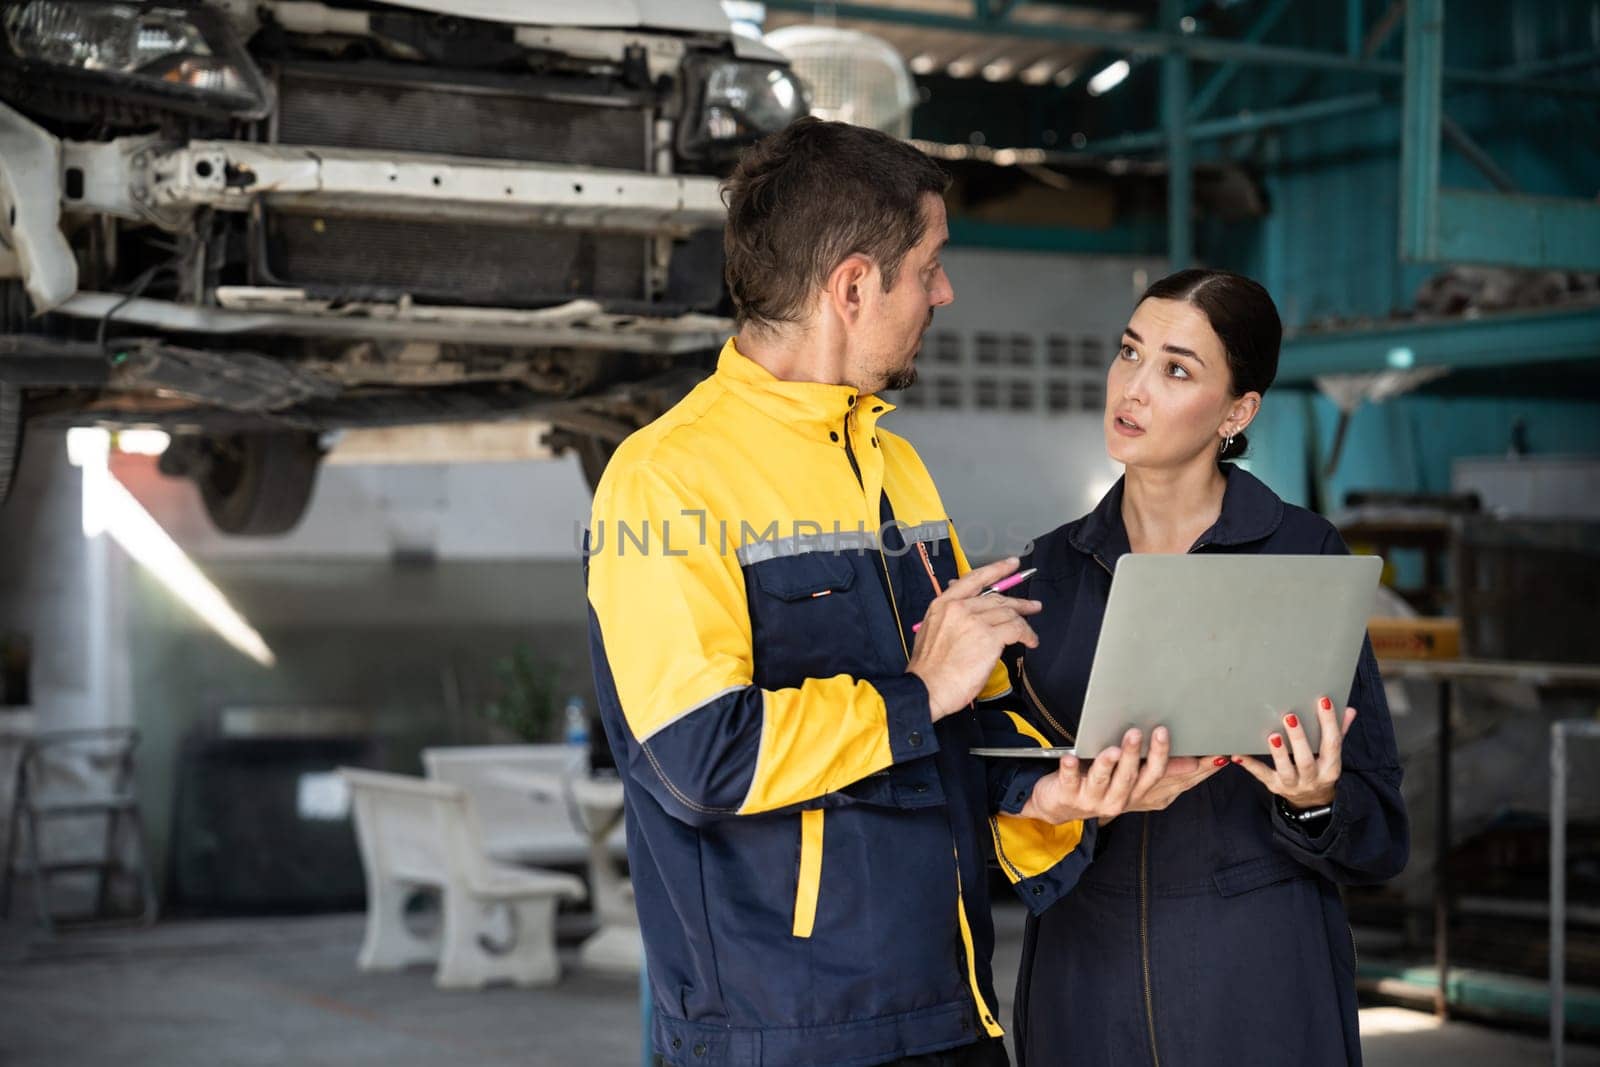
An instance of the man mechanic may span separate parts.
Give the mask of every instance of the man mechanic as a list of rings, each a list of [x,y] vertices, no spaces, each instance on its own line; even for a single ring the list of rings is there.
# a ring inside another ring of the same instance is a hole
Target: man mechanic
[[[1042,745],[1039,735],[1002,708],[1010,683],[998,657],[1007,644],[1035,645],[1032,601],[978,594],[1018,566],[1013,558],[970,571],[936,489],[914,449],[879,425],[892,406],[877,393],[909,386],[932,311],[955,298],[939,258],[947,237],[944,171],[916,149],[874,130],[805,118],[749,150],[727,183],[726,273],[738,321],[713,374],[671,410],[621,444],[597,488],[586,555],[591,650],[603,724],[625,782],[630,864],[654,1000],[652,1045],[662,1065],[1006,1065],[989,962],[993,941],[985,874],[991,853],[1028,906],[1040,911],[1073,885],[1092,848],[1094,816],[1114,814],[1165,765],[1153,756],[1141,772],[1137,737],[1085,767],[973,757],[973,745]]]

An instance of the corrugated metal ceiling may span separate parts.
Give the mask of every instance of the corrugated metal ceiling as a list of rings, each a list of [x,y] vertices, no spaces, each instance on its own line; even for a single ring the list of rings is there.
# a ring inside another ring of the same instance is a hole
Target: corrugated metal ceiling
[[[1016,80],[1035,85],[1054,84],[1067,85],[1090,72],[1084,67],[1094,63],[1101,50],[1093,47],[1046,40],[1029,35],[1027,28],[1036,25],[1085,26],[1111,30],[1133,30],[1145,26],[1145,20],[1133,13],[1039,4],[1019,4],[990,32],[966,32],[832,17],[830,4],[819,3],[813,15],[768,9],[766,30],[797,24],[837,25],[871,34],[892,44],[917,75],[945,74],[958,78],[981,78],[995,82]],[[874,7],[968,18],[974,13],[971,0],[874,0]]]

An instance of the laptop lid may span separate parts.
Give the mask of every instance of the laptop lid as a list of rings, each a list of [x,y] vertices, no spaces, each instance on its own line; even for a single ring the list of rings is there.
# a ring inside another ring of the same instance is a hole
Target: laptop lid
[[[1297,712],[1315,750],[1320,743],[1315,701],[1327,694],[1341,712],[1348,697],[1382,565],[1379,557],[1326,555],[1127,554],[1118,560],[1091,670],[1074,752],[1087,758],[1120,741],[1128,726],[1137,726],[1146,733],[1164,723],[1172,734],[1172,755],[1194,756],[1267,753],[1269,733],[1282,730],[1282,715]]]

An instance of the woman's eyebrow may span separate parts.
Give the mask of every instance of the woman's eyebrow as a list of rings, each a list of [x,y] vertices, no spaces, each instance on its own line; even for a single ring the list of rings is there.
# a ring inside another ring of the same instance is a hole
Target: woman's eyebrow
[[[1193,359],[1203,367],[1206,367],[1202,358],[1192,350],[1179,346],[1169,344],[1162,346],[1164,351]]]
[[[1194,359],[1200,366],[1205,367],[1204,360],[1191,350],[1180,346],[1168,344],[1162,346],[1163,351]],[[1123,335],[1132,338],[1135,342],[1143,344],[1144,340],[1137,332],[1130,327],[1124,327]]]

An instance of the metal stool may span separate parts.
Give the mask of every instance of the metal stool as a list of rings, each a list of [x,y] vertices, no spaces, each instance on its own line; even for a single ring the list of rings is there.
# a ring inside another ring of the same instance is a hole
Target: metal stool
[[[121,922],[154,923],[157,907],[153,881],[148,865],[139,806],[131,788],[133,753],[139,737],[134,728],[115,727],[42,733],[26,741],[19,763],[8,832],[7,854],[0,891],[0,913],[9,916],[13,880],[19,872],[32,877],[38,919],[47,934],[53,934],[59,927]],[[51,820],[101,816],[107,821],[100,856],[45,862],[41,830]],[[87,914],[60,915],[51,910],[49,901],[51,877],[71,873],[96,875],[95,909]],[[139,910],[118,915],[111,910],[112,878],[120,873],[133,875],[139,890]],[[26,826],[26,863],[18,864],[19,840]],[[127,843],[131,860],[122,860],[122,834],[132,834]],[[76,790],[62,784],[74,773],[81,779]]]

